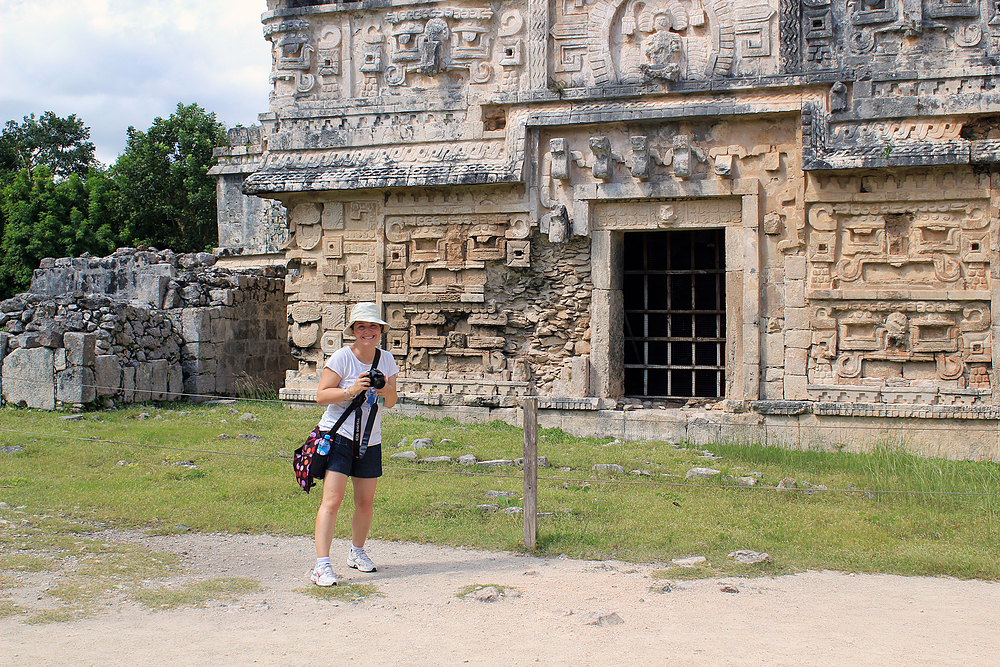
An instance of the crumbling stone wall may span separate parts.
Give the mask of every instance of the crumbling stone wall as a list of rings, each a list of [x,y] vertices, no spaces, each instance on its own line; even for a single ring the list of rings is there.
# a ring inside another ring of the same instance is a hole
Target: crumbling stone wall
[[[237,271],[215,267],[215,256],[205,253],[178,256],[170,251],[123,249],[106,258],[81,257],[44,261],[34,276],[31,291],[0,303],[0,352],[3,356],[0,390],[8,402],[47,410],[61,404],[80,406],[100,401],[106,404],[203,398],[210,395],[233,395],[241,390],[240,382],[252,382],[258,387],[278,387],[291,361],[285,339],[285,306],[282,271],[268,268]]]
[[[582,397],[589,395],[589,356],[591,348],[590,310],[592,289],[590,280],[591,268],[590,244],[579,238],[563,244],[549,243],[544,237],[538,236],[534,240],[534,260],[531,268],[509,269],[498,265],[490,266],[487,271],[486,291],[495,299],[498,311],[508,313],[509,325],[502,331],[506,339],[505,352],[511,359],[527,361],[527,368],[522,372],[543,395]]]

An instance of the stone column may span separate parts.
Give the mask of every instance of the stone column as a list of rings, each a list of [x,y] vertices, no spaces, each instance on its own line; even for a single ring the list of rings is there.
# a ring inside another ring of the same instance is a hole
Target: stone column
[[[624,361],[622,340],[624,309],[622,286],[623,239],[622,233],[603,230],[596,230],[591,233],[592,243],[591,257],[593,289],[591,297],[591,364],[590,393],[602,398],[616,398],[622,396],[624,391]]]

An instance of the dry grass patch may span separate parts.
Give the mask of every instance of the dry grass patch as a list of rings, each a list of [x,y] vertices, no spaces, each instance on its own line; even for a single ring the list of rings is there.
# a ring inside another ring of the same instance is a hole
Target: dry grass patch
[[[296,592],[302,593],[321,600],[347,602],[360,602],[366,599],[385,596],[374,584],[361,584],[349,583],[326,587],[316,586],[306,588],[296,589]]]
[[[264,589],[255,579],[235,578],[221,578],[187,584],[178,588],[144,589],[133,592],[130,597],[149,609],[160,610],[169,610],[185,607],[203,607],[210,600],[230,601],[249,594],[260,592]]]

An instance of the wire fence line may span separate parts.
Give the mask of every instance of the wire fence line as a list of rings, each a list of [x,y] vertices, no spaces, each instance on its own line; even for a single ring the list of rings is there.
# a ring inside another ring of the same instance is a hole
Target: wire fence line
[[[575,477],[545,476],[539,479],[547,483],[591,483],[705,490],[794,493],[809,495],[817,493],[837,493],[881,495],[946,496],[969,497],[1000,497],[1000,493],[978,492],[898,490],[847,488],[821,488],[814,486],[803,488],[788,488],[768,485],[710,484],[663,481],[619,479],[608,477]],[[291,462],[291,455],[267,455],[232,452],[113,440],[93,436],[88,438],[63,434],[55,434],[0,428],[0,433],[24,435],[50,439],[54,438],[83,442],[190,453]],[[522,480],[522,475],[506,475],[495,472],[479,472],[471,470],[450,470],[384,465],[384,469],[405,472],[512,480]]]
[[[860,423],[839,425],[833,424],[815,424],[814,429],[826,431],[840,431],[885,434],[906,434],[917,430],[925,434],[935,433],[994,434],[1000,439],[1000,419],[978,419],[938,417],[925,419],[928,425],[915,428],[912,423],[895,425],[890,424],[872,425]],[[258,398],[250,396],[170,392],[170,395],[196,403],[204,403],[214,401],[237,401],[262,404],[282,405],[303,404],[301,400],[273,398]],[[757,423],[725,422],[708,422],[702,427],[708,430],[716,429],[732,431],[734,436],[745,436],[747,432],[762,430],[765,434],[770,431],[798,430],[802,427],[796,423],[767,422]],[[961,420],[970,425],[985,422],[996,422],[994,427],[953,426],[945,425],[934,426],[935,422]],[[32,377],[14,376],[17,380],[41,386],[50,384]],[[125,403],[119,406],[140,405],[149,402],[161,403],[166,401],[154,401],[150,396],[140,401]],[[638,410],[624,410],[624,412],[645,412],[657,414],[668,410],[653,408]],[[82,384],[78,386],[96,389],[119,390],[106,385]],[[132,389],[135,394],[153,394],[152,389]],[[848,419],[861,420],[867,418],[857,417],[827,416],[831,419]],[[899,417],[877,417],[888,421],[904,419]],[[407,396],[400,396],[400,400],[407,401]],[[178,399],[170,402],[184,402]]]

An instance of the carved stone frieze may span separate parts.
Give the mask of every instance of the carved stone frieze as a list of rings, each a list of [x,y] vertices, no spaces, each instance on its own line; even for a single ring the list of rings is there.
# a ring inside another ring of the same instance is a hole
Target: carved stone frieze
[[[644,2],[633,0],[597,0],[589,12],[585,42],[594,83],[598,85],[642,83],[652,81],[673,81],[708,78],[729,73],[736,53],[736,23],[732,3],[727,0],[683,2],[679,0]],[[767,24],[771,17],[763,19],[751,13],[755,25]],[[766,49],[771,49],[769,34]]]
[[[922,291],[948,291],[956,294],[981,292],[989,288],[985,267],[988,263],[989,232],[986,228],[988,202],[982,201],[911,202],[812,204],[808,211],[808,256],[811,268],[810,289],[820,292],[827,290],[864,291],[891,289],[917,295]]]
[[[899,201],[883,194],[878,201],[813,203],[808,207],[806,231],[807,297],[810,305],[812,338],[807,376],[819,400],[842,400],[854,394],[830,393],[829,387],[863,385],[871,402],[954,405],[959,399],[957,392],[990,388],[988,369],[992,368],[992,334],[990,258],[990,202],[984,199],[932,199],[925,183],[921,200]],[[872,179],[866,183],[872,191],[897,192],[902,184],[891,179]],[[830,184],[821,184],[828,195],[839,191]],[[969,404],[978,404],[983,396],[976,392]],[[918,178],[906,188],[919,192]]]
[[[664,201],[657,203],[641,202],[601,203],[594,206],[593,217],[595,229],[602,230],[647,230],[694,227],[716,227],[742,224],[740,199],[713,198],[714,199]]]

